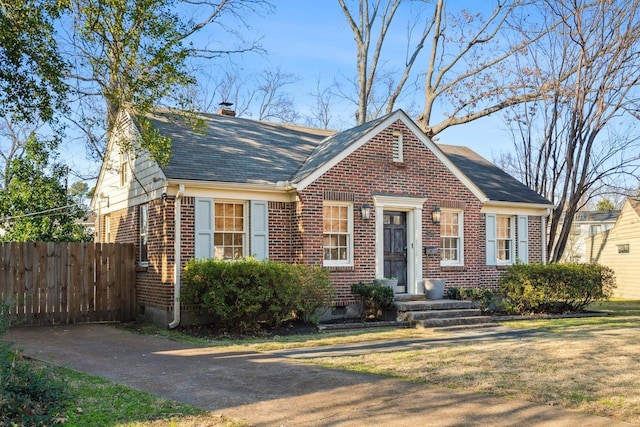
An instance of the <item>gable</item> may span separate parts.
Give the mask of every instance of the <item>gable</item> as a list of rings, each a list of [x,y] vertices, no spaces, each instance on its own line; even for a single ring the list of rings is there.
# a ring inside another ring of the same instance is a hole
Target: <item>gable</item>
[[[121,156],[121,144],[125,142],[134,144],[139,135],[130,117],[126,112],[122,112],[117,120],[118,124],[115,128],[107,145],[90,208],[97,212],[106,213],[147,202],[151,199],[160,197],[166,183],[166,179],[159,166],[151,157],[146,150],[133,150],[125,156]],[[123,177],[121,176],[123,161],[126,170]]]
[[[364,145],[377,135],[397,121],[401,122],[419,141],[427,149],[468,189],[480,200],[484,201],[486,197],[478,187],[464,174],[459,170],[431,139],[427,137],[411,119],[401,109],[375,120],[332,136],[323,142],[321,146],[317,147],[303,166],[296,174],[292,180],[297,186],[298,191],[305,188],[348,156]]]

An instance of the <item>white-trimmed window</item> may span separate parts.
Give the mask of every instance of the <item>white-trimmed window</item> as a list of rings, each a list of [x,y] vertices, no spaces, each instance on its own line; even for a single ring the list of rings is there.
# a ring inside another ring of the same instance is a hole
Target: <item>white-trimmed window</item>
[[[353,264],[353,208],[351,203],[331,202],[325,202],[323,206],[323,257],[325,266],[349,266]]]
[[[496,236],[497,248],[496,255],[498,264],[509,264],[513,263],[514,241],[514,237],[513,216],[496,215]]]
[[[246,245],[246,204],[244,203],[221,201],[216,201],[214,211],[214,243],[213,254],[215,259],[234,260],[239,259],[245,256],[247,248]]]
[[[128,181],[128,155],[125,151],[121,151],[119,157],[119,172],[120,186],[122,187],[126,185]]]
[[[529,258],[528,255],[529,244],[528,237],[529,233],[528,228],[528,216],[524,215],[502,215],[494,213],[488,213],[485,215],[486,225],[486,259],[487,265],[509,265],[515,263],[517,258],[518,262],[527,263]]]
[[[207,197],[195,197],[195,243],[194,254],[197,259],[210,258],[229,260],[234,260],[250,255],[259,260],[266,260],[269,256],[269,224],[268,203],[263,200],[220,200]]]
[[[140,265],[148,265],[148,204],[143,204],[139,206],[139,261]]]
[[[442,210],[440,224],[441,246],[440,250],[442,266],[459,266],[464,264],[463,259],[463,212],[454,210]]]

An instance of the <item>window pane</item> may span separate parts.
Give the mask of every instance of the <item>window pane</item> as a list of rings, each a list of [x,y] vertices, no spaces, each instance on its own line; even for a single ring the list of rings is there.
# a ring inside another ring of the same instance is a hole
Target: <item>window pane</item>
[[[351,207],[346,205],[333,205],[325,204],[323,208],[323,256],[326,261],[349,261],[350,257],[350,247],[351,235],[349,219],[349,215]]]
[[[217,259],[228,259],[230,260],[244,257],[244,203],[216,203],[215,206],[214,254]]]
[[[461,212],[448,211],[444,210],[441,213],[440,231],[441,235],[441,261],[448,262],[452,264],[460,263],[462,234],[462,230],[459,224],[461,217]]]

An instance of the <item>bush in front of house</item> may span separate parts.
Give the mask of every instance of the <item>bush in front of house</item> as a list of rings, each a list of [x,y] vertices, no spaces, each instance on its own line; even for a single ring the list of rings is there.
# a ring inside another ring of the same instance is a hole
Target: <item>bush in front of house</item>
[[[450,287],[445,293],[445,298],[448,299],[470,301],[478,303],[480,310],[484,312],[492,311],[493,303],[496,297],[490,289],[479,287]]]
[[[52,375],[50,368],[36,368],[30,363],[25,360],[6,343],[0,340],[0,425],[5,426],[49,426],[62,423],[65,419],[64,414],[68,397],[63,384]],[[6,306],[2,306],[0,310],[0,337],[5,333],[9,325]]]
[[[499,286],[506,310],[513,313],[523,314],[536,313],[559,313],[580,311],[593,302],[607,299],[611,297],[616,286],[613,270],[608,267],[597,264],[556,263],[546,264],[534,264],[517,264],[507,267],[500,279]]]
[[[319,309],[329,306],[335,294],[334,289],[329,279],[328,272],[318,267],[255,260],[251,258],[230,262],[211,259],[207,260],[192,260],[187,264],[183,276],[182,302],[190,304],[199,304],[213,316],[217,325],[227,330],[251,331],[260,329],[263,325],[276,326],[297,316],[309,322],[317,322],[317,313]]]
[[[377,319],[382,313],[382,309],[388,307],[393,303],[395,295],[393,288],[377,283],[371,284],[359,282],[361,283],[352,284],[351,289],[352,293],[360,297],[363,305],[363,310],[362,314],[364,319],[370,316]]]

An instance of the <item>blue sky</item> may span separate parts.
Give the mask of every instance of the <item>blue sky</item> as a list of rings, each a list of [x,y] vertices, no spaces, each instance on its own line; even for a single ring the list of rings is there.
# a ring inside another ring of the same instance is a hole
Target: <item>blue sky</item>
[[[266,68],[280,68],[283,72],[295,74],[300,79],[292,91],[295,95],[296,105],[301,110],[306,109],[305,102],[311,103],[312,99],[303,95],[314,89],[317,77],[321,77],[323,83],[328,84],[336,77],[355,75],[356,61],[356,44],[350,29],[337,0],[311,0],[289,1],[277,1],[273,13],[263,17],[251,19],[250,23],[262,37],[261,43],[268,53],[266,56],[246,55],[241,62],[248,73],[252,70],[257,73]],[[481,119],[471,123],[453,127],[438,135],[438,142],[456,145],[466,145],[491,161],[501,153],[512,149],[512,140],[499,113],[492,117]],[[397,25],[391,29],[387,37],[387,56],[393,59],[388,65],[393,68],[393,60],[402,61],[404,57],[406,33],[403,28],[407,21],[408,9],[400,9],[396,18]],[[348,126],[356,106],[352,104],[341,104],[338,113],[345,117],[343,121]],[[416,93],[414,98],[418,108],[422,108],[421,93]],[[421,69],[419,63],[414,66],[415,71]],[[464,4],[460,2],[451,2],[455,5]]]
[[[314,101],[308,94],[314,90],[318,76],[326,86],[336,79],[355,76],[356,63],[356,45],[350,29],[337,0],[274,0],[275,7],[272,13],[261,16],[250,16],[247,21],[251,28],[247,37],[261,37],[260,43],[267,51],[267,55],[249,54],[234,58],[236,67],[249,74],[256,75],[265,69],[279,69],[284,73],[294,74],[299,80],[286,90],[294,95],[296,108],[303,113]],[[512,150],[512,143],[501,116],[497,115],[466,124],[453,127],[436,136],[439,143],[467,146],[493,162],[501,152]],[[390,58],[388,66],[393,67],[393,61],[403,61],[406,47],[406,33],[404,29],[410,10],[400,9],[396,18],[396,26],[391,29],[387,37],[386,57]],[[75,170],[88,174],[97,174],[99,166],[86,161],[84,148],[76,142],[64,144],[61,151],[64,159]],[[335,109],[335,115],[340,117],[338,129],[354,125],[352,117],[356,108],[354,104],[342,102]],[[224,65],[219,61],[206,64],[208,72],[214,78],[223,72]],[[203,41],[209,36],[214,41],[220,33],[199,34]],[[414,98],[418,109],[422,108],[421,93],[416,93]],[[420,70],[424,68],[418,62],[413,69]],[[449,2],[455,7],[463,3]],[[403,108],[401,103],[396,108]]]

